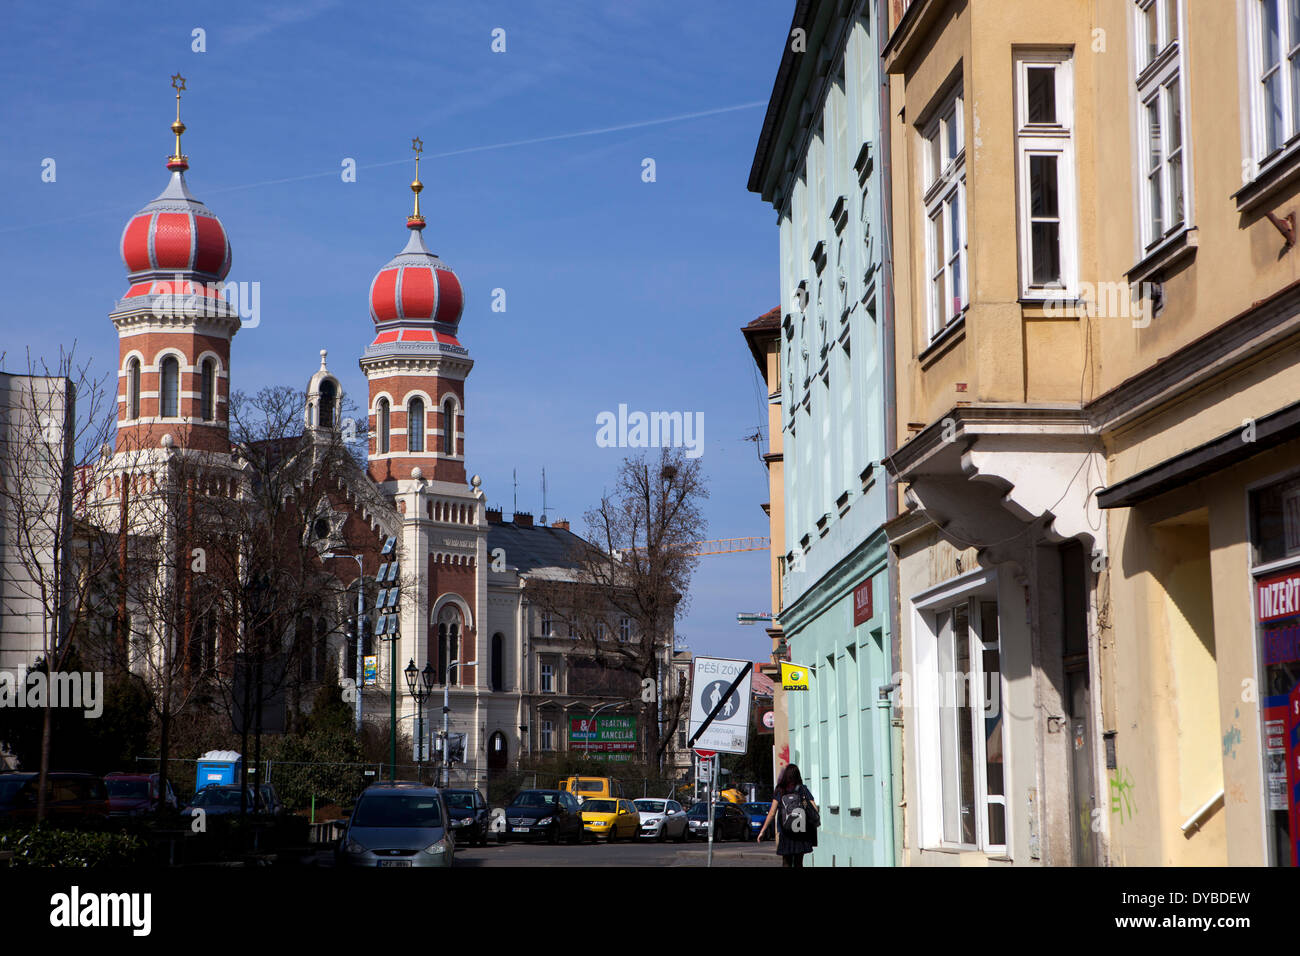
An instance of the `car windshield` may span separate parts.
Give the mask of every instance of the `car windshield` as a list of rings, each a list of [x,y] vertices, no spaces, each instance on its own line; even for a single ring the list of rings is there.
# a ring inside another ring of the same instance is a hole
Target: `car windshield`
[[[750,814],[766,814],[769,809],[769,806],[760,802],[751,802],[743,805],[743,809]]]
[[[612,813],[616,811],[616,806],[615,802],[611,800],[589,799],[584,803],[582,808],[584,812],[601,813]]]
[[[442,826],[439,802],[436,795],[398,794],[363,796],[357,807],[353,823],[355,827],[404,828],[432,828]]]
[[[511,806],[534,808],[542,808],[553,806],[557,799],[556,794],[540,791],[524,791],[517,796]]]
[[[580,779],[578,783],[578,790],[582,792],[603,792],[604,788],[602,780],[598,779]]]
[[[706,804],[701,802],[694,805],[689,812],[689,816],[702,818],[707,816],[706,811]],[[719,804],[715,804],[715,817],[719,814],[718,810],[725,805]]]
[[[473,794],[465,791],[444,791],[443,794],[446,805],[450,809],[473,809],[474,805]]]
[[[27,777],[10,778],[6,779],[0,776],[0,804],[4,804],[11,803],[21,788],[29,781]]]
[[[643,799],[635,801],[636,808],[640,811],[651,813],[657,813],[664,812],[665,801]]]
[[[205,807],[238,807],[241,803],[241,793],[237,790],[225,790],[210,787],[198,794],[194,802],[194,806]],[[249,803],[253,803],[250,798]]]
[[[136,780],[110,779],[106,781],[109,796],[114,798],[147,799],[149,795],[149,780]]]

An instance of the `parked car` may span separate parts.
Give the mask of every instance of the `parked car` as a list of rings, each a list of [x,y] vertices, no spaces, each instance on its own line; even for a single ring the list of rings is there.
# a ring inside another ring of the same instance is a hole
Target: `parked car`
[[[142,774],[123,772],[114,772],[105,776],[104,781],[109,802],[109,816],[114,817],[131,817],[145,815],[157,809],[160,802],[169,810],[179,810],[179,801],[169,779],[166,784],[165,795],[160,795],[160,774]]]
[[[750,820],[737,804],[716,801],[714,805],[714,839],[718,841],[730,839],[746,840],[750,838]],[[702,801],[694,805],[687,815],[690,838],[707,839],[708,833],[708,821],[707,804]]]
[[[639,836],[663,841],[670,838],[680,842],[687,838],[688,824],[686,814],[681,804],[674,800],[644,798],[633,801],[640,815]]]
[[[456,830],[458,841],[468,845],[486,846],[490,829],[489,808],[483,795],[478,789],[448,789],[443,791],[443,796],[451,821],[451,827]]]
[[[286,811],[273,784],[261,784],[259,789],[260,799],[259,812],[276,816],[282,816]]]
[[[601,777],[572,776],[560,780],[559,789],[564,790],[574,795],[580,804],[589,798],[612,799],[625,797],[621,783],[613,778]]]
[[[182,811],[182,815],[188,818],[197,815],[195,811],[201,809],[206,816],[238,815],[241,811],[241,788],[236,784],[212,784],[197,793],[189,805]],[[252,789],[246,790],[247,810],[250,814],[254,812],[254,795]]]
[[[577,798],[566,790],[522,790],[505,809],[506,829],[500,834],[503,842],[520,839],[529,840],[544,838],[552,844],[563,838],[575,843],[584,839],[585,833]]]
[[[450,867],[454,864],[455,839],[443,793],[436,787],[403,784],[377,783],[367,788],[358,799],[340,843],[338,858],[344,865],[383,868]]]
[[[748,802],[741,805],[741,809],[749,817],[751,838],[756,839],[768,814],[770,807],[770,803],[756,802]],[[764,839],[775,839],[775,827],[770,827],[769,831],[772,835]]]
[[[107,791],[101,778],[92,774],[72,772],[48,772],[46,783],[46,818],[57,818],[69,821],[81,818],[104,819],[109,816],[110,806]],[[35,772],[0,773],[0,818],[18,820],[35,820],[37,815],[39,774]]]
[[[640,826],[640,815],[632,801],[625,799],[606,799],[590,798],[582,803],[580,812],[585,831],[594,838],[604,836],[609,843],[621,838],[632,839],[636,836]]]

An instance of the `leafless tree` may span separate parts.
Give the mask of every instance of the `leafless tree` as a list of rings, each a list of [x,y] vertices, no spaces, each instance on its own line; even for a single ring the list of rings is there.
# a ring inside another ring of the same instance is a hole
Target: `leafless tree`
[[[642,692],[638,695],[645,734],[647,759],[660,763],[677,727],[687,686],[680,676],[673,687],[671,663],[675,625],[689,607],[689,585],[698,559],[692,552],[707,527],[701,506],[709,494],[699,462],[674,449],[662,449],[658,457],[648,454],[629,457],[621,464],[613,490],[603,494],[599,505],[585,514],[586,538],[571,557],[574,573],[530,578],[525,588],[531,601],[577,635],[577,653],[637,677]],[[620,632],[622,618],[630,620],[630,635]]]

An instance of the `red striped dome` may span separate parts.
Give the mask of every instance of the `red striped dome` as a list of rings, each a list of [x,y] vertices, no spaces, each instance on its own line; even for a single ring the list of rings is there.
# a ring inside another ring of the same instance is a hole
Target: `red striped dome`
[[[413,230],[407,247],[375,276],[370,289],[370,309],[372,320],[377,324],[412,320],[457,325],[463,312],[464,298],[462,286],[456,274],[424,245],[419,230]]]
[[[121,241],[121,255],[132,280],[150,273],[194,273],[209,279],[223,280],[229,272],[232,257],[230,244],[223,225],[209,209],[188,192],[181,170],[173,172],[168,188],[157,198],[148,204],[126,224]]]

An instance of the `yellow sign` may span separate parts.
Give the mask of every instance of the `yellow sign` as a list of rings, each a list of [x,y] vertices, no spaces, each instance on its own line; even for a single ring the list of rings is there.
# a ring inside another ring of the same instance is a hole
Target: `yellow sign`
[[[809,690],[809,673],[806,667],[788,662],[781,662],[781,677],[783,690]]]

